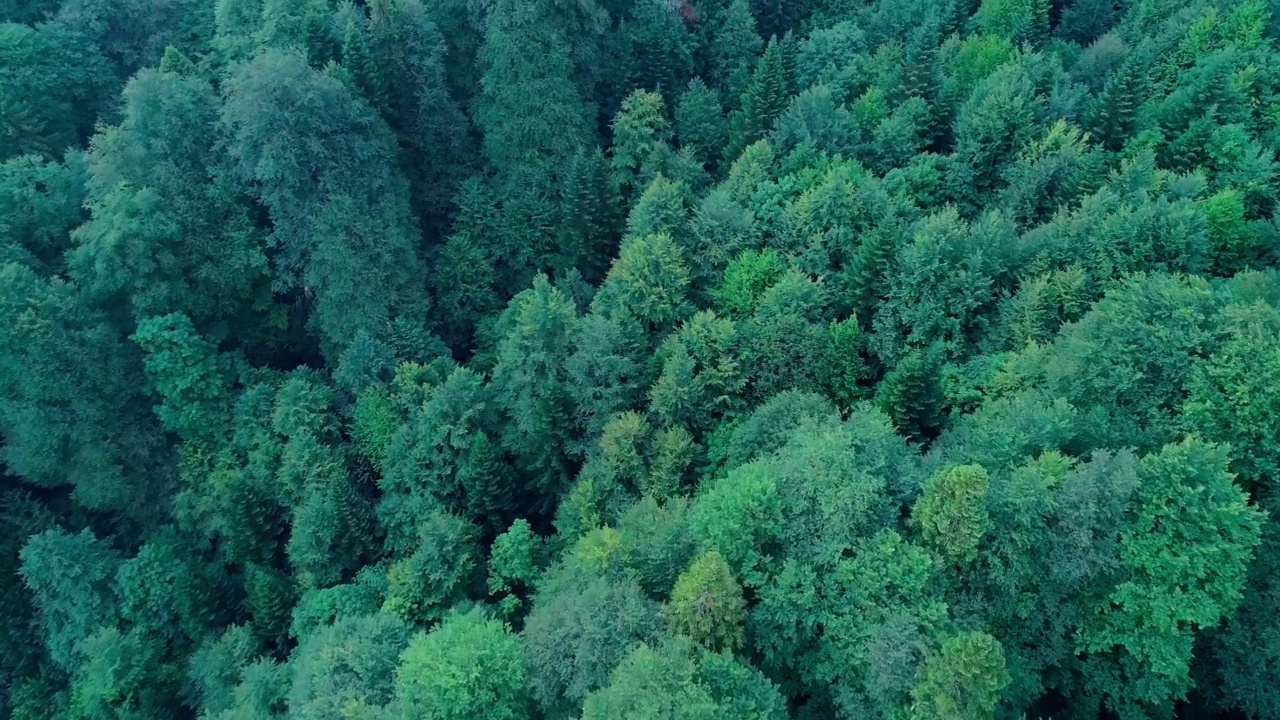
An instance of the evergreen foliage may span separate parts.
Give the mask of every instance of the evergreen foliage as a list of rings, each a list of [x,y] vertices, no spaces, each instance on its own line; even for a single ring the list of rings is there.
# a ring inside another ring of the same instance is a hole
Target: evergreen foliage
[[[0,581],[0,717],[40,720],[1266,720],[1280,717],[1280,52],[1275,3],[1244,0],[13,0],[0,4]]]

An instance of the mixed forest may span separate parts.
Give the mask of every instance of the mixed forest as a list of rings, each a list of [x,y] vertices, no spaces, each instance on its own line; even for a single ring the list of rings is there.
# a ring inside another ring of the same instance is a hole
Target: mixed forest
[[[0,713],[18,720],[1265,720],[1280,715],[1280,4],[1250,0],[9,0],[0,4]]]

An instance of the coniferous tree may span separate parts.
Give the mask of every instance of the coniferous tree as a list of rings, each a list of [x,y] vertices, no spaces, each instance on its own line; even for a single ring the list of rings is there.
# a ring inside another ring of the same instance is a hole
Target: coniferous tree
[[[860,719],[1271,717],[1280,714],[1276,473],[1280,462],[1280,325],[1277,22],[1265,1],[925,0],[914,3],[837,0],[302,0],[15,0],[0,9],[0,568],[0,713],[19,719],[539,718]]]
[[[622,24],[621,33],[626,44],[624,56],[627,68],[625,85],[658,92],[670,99],[685,84],[693,68],[694,39],[681,16],[678,6],[664,0],[635,0]]]
[[[1135,58],[1123,64],[1108,79],[1101,93],[1092,105],[1091,128],[1094,135],[1110,150],[1120,150],[1133,129],[1139,105],[1141,101],[1140,86],[1142,78],[1138,60]]]
[[[682,148],[691,148],[711,169],[717,167],[727,136],[728,129],[722,105],[716,93],[699,78],[694,78],[681,95],[675,111],[675,123],[676,135]]]
[[[755,18],[751,11],[749,0],[731,0],[707,21],[708,37],[707,41],[711,72],[710,77],[714,84],[722,90],[730,104],[736,103],[746,88],[753,68],[764,44],[757,30]]]
[[[729,157],[736,157],[741,150],[762,137],[771,129],[774,121],[785,108],[791,92],[787,64],[784,57],[785,52],[780,41],[775,36],[765,48],[757,63],[749,83],[742,96],[740,107],[730,115],[730,128]]]
[[[876,403],[905,435],[916,442],[925,442],[936,434],[942,423],[943,399],[940,386],[940,362],[937,349],[911,351],[886,375],[876,392]]]
[[[494,168],[508,179],[512,188],[528,182],[542,187],[557,175],[557,167],[581,148],[591,145],[587,108],[573,81],[574,68],[569,40],[564,29],[557,24],[551,1],[525,2],[501,0],[491,7],[486,24],[485,39],[479,57],[484,72],[473,115],[483,136],[484,153]]]
[[[451,217],[453,197],[460,184],[473,169],[475,152],[471,126],[447,84],[445,62],[447,47],[427,7],[411,0],[375,4],[371,12],[364,49],[356,39],[356,64],[365,66],[370,102],[378,109],[401,141],[401,166],[411,186],[411,199],[421,227],[432,234],[442,233]]]
[[[746,608],[741,589],[724,559],[713,551],[698,557],[678,578],[672,591],[667,613],[668,621],[675,631],[713,650],[730,650],[742,643],[742,625],[745,620]]]
[[[518,457],[532,484],[532,490],[552,497],[567,485],[571,466],[564,452],[573,436],[566,364],[579,321],[576,310],[563,293],[544,277],[538,277],[533,288],[516,297],[509,309],[511,328],[500,344],[493,379],[494,385],[502,394],[504,409],[509,421],[504,438],[504,445]]]

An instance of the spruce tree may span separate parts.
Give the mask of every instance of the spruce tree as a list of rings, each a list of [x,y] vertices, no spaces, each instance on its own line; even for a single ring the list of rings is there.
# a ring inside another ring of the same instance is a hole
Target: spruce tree
[[[1101,93],[1091,105],[1089,116],[1093,134],[1110,150],[1119,151],[1133,130],[1141,100],[1143,73],[1136,58],[1124,63],[1107,81]]]
[[[891,418],[895,426],[910,439],[921,444],[935,438],[942,425],[943,417],[943,397],[940,385],[940,352],[936,349],[926,350],[912,350],[882,380],[875,398],[877,406]]]
[[[549,0],[497,0],[490,9],[480,59],[484,72],[473,115],[482,134],[484,153],[492,165],[512,185],[529,184],[546,188],[559,174],[560,164],[579,149],[590,144],[589,113],[573,81],[574,67],[570,54],[569,38],[557,23]]]
[[[774,121],[785,108],[790,98],[790,84],[782,44],[775,36],[768,44],[756,65],[749,84],[742,98],[740,107],[730,115],[730,137],[728,157],[736,157],[744,148],[765,136],[772,128]]]

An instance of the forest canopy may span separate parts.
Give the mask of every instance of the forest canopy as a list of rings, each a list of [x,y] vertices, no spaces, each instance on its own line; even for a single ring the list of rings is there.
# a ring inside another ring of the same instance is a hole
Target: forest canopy
[[[1254,0],[9,0],[0,18],[0,716],[24,720],[1147,720],[1280,718],[1280,5]]]

